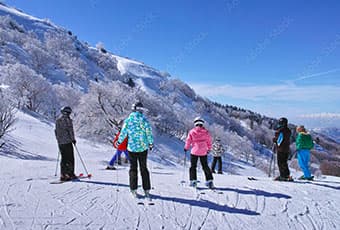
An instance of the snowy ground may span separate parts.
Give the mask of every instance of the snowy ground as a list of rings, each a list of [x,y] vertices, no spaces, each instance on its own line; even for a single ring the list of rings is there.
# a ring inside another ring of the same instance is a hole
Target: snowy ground
[[[215,175],[216,191],[207,190],[204,185],[202,173],[197,174],[202,182],[197,192],[180,182],[188,178],[187,168],[182,166],[170,167],[152,161],[148,162],[151,173],[153,201],[156,205],[139,205],[129,193],[128,180],[128,166],[124,165],[115,171],[104,171],[105,160],[109,160],[115,150],[110,146],[94,144],[84,140],[78,140],[78,148],[93,178],[61,184],[49,184],[56,179],[55,174],[57,147],[53,132],[53,125],[38,120],[22,113],[18,113],[19,118],[12,136],[16,141],[17,148],[9,152],[0,154],[0,199],[0,229],[189,229],[329,229],[340,229],[340,179],[335,177],[324,177],[312,182],[275,182],[263,176],[256,181],[248,180],[246,174],[251,172],[252,168],[242,170],[244,176],[226,175]],[[77,157],[77,173],[84,172]],[[138,192],[142,194],[141,187]]]

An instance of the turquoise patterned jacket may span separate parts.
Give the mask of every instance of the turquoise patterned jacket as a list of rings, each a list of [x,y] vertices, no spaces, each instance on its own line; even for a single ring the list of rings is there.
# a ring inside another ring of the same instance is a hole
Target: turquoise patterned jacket
[[[153,139],[151,126],[143,114],[139,112],[132,112],[127,119],[125,119],[124,123],[122,128],[118,139],[118,143],[122,143],[127,136],[128,138],[128,145],[127,147],[128,151],[133,152],[142,152],[148,149],[150,144],[153,144]]]

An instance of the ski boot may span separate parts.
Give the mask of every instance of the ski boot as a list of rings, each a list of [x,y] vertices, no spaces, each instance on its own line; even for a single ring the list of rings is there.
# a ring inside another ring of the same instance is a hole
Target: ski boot
[[[116,167],[109,165],[106,167],[106,170],[116,170]]]
[[[137,198],[138,194],[137,196],[137,190],[135,189],[131,190],[130,189],[131,195],[135,198]]]
[[[196,188],[197,186],[197,180],[191,180],[189,186],[192,187]]]
[[[214,188],[213,181],[214,180],[210,180],[206,181],[205,185],[210,189],[213,189]]]

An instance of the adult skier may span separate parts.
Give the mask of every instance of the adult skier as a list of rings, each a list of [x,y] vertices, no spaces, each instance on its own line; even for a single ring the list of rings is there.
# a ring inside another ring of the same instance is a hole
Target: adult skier
[[[114,166],[115,161],[118,159],[118,164],[120,164],[120,157],[122,153],[124,153],[127,160],[129,160],[127,148],[127,144],[128,142],[127,138],[124,139],[122,143],[118,145],[118,139],[120,134],[121,128],[122,127],[118,127],[118,131],[116,134],[114,139],[112,143],[116,149],[116,153],[115,154],[110,161],[106,169],[109,170],[114,170],[116,169]]]
[[[191,159],[191,166],[189,170],[190,180],[190,185],[194,187],[198,186],[197,185],[197,162],[199,158],[205,174],[206,184],[209,188],[213,188],[213,177],[207,161],[207,153],[212,149],[211,137],[207,129],[204,128],[204,120],[200,117],[196,117],[194,120],[194,128],[190,130],[185,143],[184,150],[185,154],[191,147],[190,161]]]
[[[306,130],[304,126],[301,125],[296,128],[297,134],[296,141],[296,145],[297,155],[299,165],[304,174],[304,175],[299,178],[299,179],[306,180],[313,180],[314,177],[312,176],[310,171],[309,168],[310,155],[310,151],[314,146],[314,144],[311,136]]]
[[[74,172],[74,152],[72,144],[76,145],[76,143],[73,126],[72,119],[69,117],[73,110],[68,106],[66,106],[61,109],[61,115],[57,118],[55,128],[55,134],[58,144],[59,149],[61,156],[61,161],[60,166],[61,170],[60,181],[66,181],[71,180],[77,178]]]
[[[212,146],[212,152],[211,150],[213,157],[213,161],[211,167],[211,171],[212,173],[216,173],[215,170],[216,163],[218,163],[218,174],[223,174],[222,169],[222,155],[224,152],[225,151],[222,144],[221,143],[221,139],[218,137],[217,136]]]
[[[288,127],[288,122],[287,118],[283,117],[281,118],[280,118],[278,122],[278,126],[274,136],[273,141],[276,147],[277,155],[277,161],[280,174],[279,176],[274,179],[274,180],[281,181],[291,181],[293,180],[291,176],[290,177],[290,173],[287,162],[290,154],[290,143],[291,131]]]
[[[123,126],[118,139],[118,146],[128,137],[128,142],[127,147],[130,163],[129,178],[130,190],[135,197],[137,193],[138,181],[138,164],[139,162],[141,177],[142,175],[142,185],[145,195],[149,197],[149,192],[151,188],[150,177],[149,172],[147,168],[147,160],[148,150],[152,150],[153,146],[153,142],[152,129],[148,121],[142,112],[146,110],[141,102],[138,102],[132,105],[132,111],[128,117],[124,122]]]

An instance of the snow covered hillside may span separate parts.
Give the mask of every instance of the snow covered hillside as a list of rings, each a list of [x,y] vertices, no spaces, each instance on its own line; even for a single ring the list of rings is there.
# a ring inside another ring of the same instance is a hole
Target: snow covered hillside
[[[137,101],[141,101],[148,110],[147,116],[153,128],[156,138],[156,153],[152,159],[163,164],[167,163],[171,165],[183,162],[182,154],[183,150],[183,141],[188,131],[193,125],[193,119],[199,115],[206,120],[205,126],[211,133],[213,137],[220,137],[227,151],[224,161],[228,163],[228,159],[242,160],[266,172],[271,153],[272,139],[277,120],[251,111],[234,106],[218,104],[202,97],[188,85],[180,80],[172,78],[168,73],[155,69],[141,62],[115,55],[100,45],[95,48],[77,38],[71,31],[53,24],[49,20],[36,18],[1,3],[0,8],[0,86],[0,98],[2,107],[39,114],[52,123],[59,113],[61,107],[67,105],[72,107],[74,124],[78,136],[88,140],[103,143],[111,139],[121,121],[130,113],[132,104]],[[329,156],[332,160],[340,144],[332,140],[324,141],[321,136],[319,144],[322,151],[317,158],[312,158],[313,173],[318,170],[322,160]],[[0,133],[0,146],[14,146],[20,149],[16,139],[6,139],[5,144]],[[237,173],[238,165],[225,163],[224,167],[230,172]],[[292,123],[290,127],[294,133],[295,127]],[[31,156],[36,160],[42,156]]]
[[[93,174],[93,178],[61,184],[49,184],[58,178],[54,176],[56,166],[57,148],[53,130],[54,125],[38,117],[34,117],[18,111],[18,120],[10,137],[16,140],[16,144],[0,154],[0,184],[0,229],[171,229],[278,229],[339,229],[340,223],[339,216],[340,212],[339,201],[340,179],[335,177],[322,177],[313,182],[275,182],[256,169],[238,162],[230,162],[239,166],[238,175],[224,174],[215,176],[216,190],[208,190],[204,185],[203,173],[199,171],[198,176],[201,181],[196,192],[186,184],[180,182],[188,180],[188,167],[172,162],[161,161],[155,155],[160,154],[156,151],[149,154],[148,168],[151,172],[153,206],[142,198],[136,200],[129,193],[127,165],[119,166],[117,171],[104,170],[106,163],[114,152],[112,146],[91,142],[78,138],[77,146],[89,171]],[[78,156],[75,152],[76,162],[76,173],[84,172]],[[248,175],[256,175],[256,181],[246,179]],[[142,194],[141,188],[137,191]],[[143,205],[137,203],[142,201]]]

